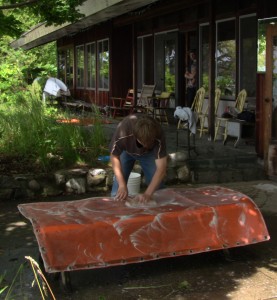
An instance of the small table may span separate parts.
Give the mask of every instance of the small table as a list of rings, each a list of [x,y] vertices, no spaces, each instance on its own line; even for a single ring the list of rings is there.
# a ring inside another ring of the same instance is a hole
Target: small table
[[[241,139],[242,127],[243,123],[245,123],[245,121],[237,119],[229,119],[227,123],[227,136],[237,137],[235,138],[237,138],[234,144],[234,147],[237,147]]]

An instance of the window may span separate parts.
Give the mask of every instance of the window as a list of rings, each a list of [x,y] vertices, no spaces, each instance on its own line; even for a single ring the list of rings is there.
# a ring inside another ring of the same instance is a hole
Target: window
[[[66,77],[65,81],[66,85],[70,88],[73,88],[73,71],[74,57],[74,53],[73,48],[68,48],[66,52]]]
[[[73,86],[73,48],[69,48],[67,49],[63,49],[58,51],[58,77],[69,87],[67,88],[72,88]]]
[[[66,50],[59,50],[58,53],[58,75],[59,79],[65,82],[66,76]]]
[[[235,22],[235,18],[230,20],[220,21],[217,22],[217,33],[216,56],[216,84],[221,90],[223,96],[235,96],[236,80],[236,57]]]
[[[257,60],[257,20],[255,15],[253,16],[245,16],[240,18],[240,41],[239,46],[240,52],[239,50],[240,56],[240,64],[239,68],[240,72],[239,89],[246,89],[248,96],[253,97],[256,95],[256,83],[255,85],[256,80]]]
[[[153,71],[152,73],[153,67],[153,39],[152,34],[151,36],[147,36],[139,37],[137,40],[137,85],[138,89],[142,88],[143,84],[153,84]]]
[[[109,44],[108,40],[97,41],[98,49],[98,88],[101,90],[108,90],[109,88]]]
[[[96,85],[96,58],[95,43],[91,43],[86,45],[87,60],[86,65],[87,66],[86,73],[87,82],[86,84],[87,88],[90,88],[95,89]]]
[[[76,56],[77,72],[76,76],[77,76],[76,80],[76,84],[78,88],[80,88],[84,87],[84,46],[82,45],[76,47]]]
[[[176,61],[177,59],[177,32],[166,32],[160,33],[155,35],[155,77],[156,89],[159,91],[165,91],[175,93],[176,89],[177,67]]]
[[[202,25],[200,25],[200,58],[199,56],[200,64],[199,62],[200,70],[200,82],[199,86],[203,86],[207,92],[209,89],[209,25],[205,24]]]

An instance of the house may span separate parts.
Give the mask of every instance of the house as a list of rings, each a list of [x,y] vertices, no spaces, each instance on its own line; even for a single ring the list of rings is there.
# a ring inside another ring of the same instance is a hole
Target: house
[[[188,54],[192,48],[197,52],[197,85],[206,87],[208,99],[214,99],[216,85],[222,90],[219,108],[219,114],[223,112],[225,107],[234,103],[236,97],[241,89],[247,89],[247,106],[256,112],[256,148],[258,156],[264,159],[266,170],[268,166],[270,146],[275,143],[277,136],[277,87],[276,75],[277,41],[277,8],[275,0],[111,0],[87,0],[79,10],[86,16],[77,23],[46,27],[43,23],[37,26],[12,43],[13,48],[20,47],[27,50],[52,41],[57,41],[58,61],[58,77],[66,83],[74,97],[101,106],[110,105],[110,96],[124,97],[129,88],[133,88],[136,96],[144,84],[156,84],[156,92],[168,91],[172,93],[170,107],[187,106],[185,72],[189,63]],[[258,43],[261,37],[266,37],[266,66],[262,63],[261,72],[258,71]],[[213,137],[214,131],[214,102],[209,100],[209,131]]]

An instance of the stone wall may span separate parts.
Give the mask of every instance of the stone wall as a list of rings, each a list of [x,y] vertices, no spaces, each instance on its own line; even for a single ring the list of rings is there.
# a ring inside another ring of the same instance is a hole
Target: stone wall
[[[101,166],[96,168],[82,167],[57,171],[50,174],[17,174],[12,176],[0,175],[0,201],[19,199],[35,199],[39,197],[49,197],[62,195],[75,194],[80,195],[80,194],[105,192],[109,195],[113,180],[113,172],[110,164],[104,164]],[[184,152],[179,152],[168,155],[168,165],[167,174],[165,180],[165,184],[167,185],[190,182],[191,180],[191,173],[186,162],[187,158],[187,154]],[[142,180],[141,187],[144,188],[145,184],[143,174],[140,165],[136,164],[134,167],[133,171],[142,174]]]

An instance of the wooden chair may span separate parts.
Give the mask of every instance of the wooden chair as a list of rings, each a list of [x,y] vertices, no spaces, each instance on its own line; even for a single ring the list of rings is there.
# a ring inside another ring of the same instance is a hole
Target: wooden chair
[[[179,142],[179,130],[183,130],[187,131],[187,144],[186,148],[188,149],[189,158],[190,156],[190,151],[193,150],[197,153],[196,151],[195,140],[195,134],[192,134],[189,127],[189,120],[185,120],[179,119],[177,126],[176,139],[177,144],[177,148],[178,148]],[[204,87],[200,87],[197,91],[193,102],[191,107],[191,111],[196,117],[202,113],[203,106],[205,95],[205,91]],[[193,145],[191,145],[190,140],[190,136],[193,135]],[[194,121],[197,122],[197,120]]]
[[[197,130],[200,132],[200,137],[202,137],[202,135],[204,132],[208,132],[208,127],[205,127],[206,124],[208,124],[209,110],[209,106],[207,106],[206,111],[203,113],[198,115],[200,126],[201,127]],[[214,98],[215,104],[215,109],[214,114],[216,117],[217,113],[220,99],[221,93],[221,91],[218,87],[215,91],[215,100]]]
[[[156,84],[152,85],[148,85],[144,84],[142,87],[142,89],[136,105],[137,110],[145,112],[147,112],[147,108],[151,106],[151,102],[153,98],[154,94],[154,89],[155,91]]]
[[[128,89],[128,90],[127,94],[125,98],[117,97],[112,97],[110,98],[112,102],[112,106],[110,107],[112,116],[114,118],[118,115],[124,116],[133,112],[134,106],[134,93],[133,89]]]
[[[219,129],[220,127],[224,127],[224,129],[222,135],[224,136],[223,143],[224,144],[225,144],[227,139],[228,133],[228,122],[233,119],[221,117],[216,117],[215,132],[214,140],[215,142],[219,133]],[[236,113],[240,113],[243,111],[245,103],[247,97],[247,93],[245,89],[244,89],[240,91],[236,99],[236,100],[235,104],[233,108],[236,112]]]
[[[191,107],[191,111],[195,113],[196,113],[197,117],[202,114],[203,105],[205,96],[205,91],[204,87],[202,87],[198,89],[194,98],[194,100]],[[179,119],[177,126],[177,133],[179,129],[183,129],[187,127],[188,123],[187,121],[182,121],[184,120]]]
[[[169,105],[169,101],[171,93],[169,92],[163,92],[158,96],[153,97],[151,102],[152,102],[150,107],[147,107],[147,113],[149,113],[162,124],[164,123],[164,124],[168,125],[167,109]]]

